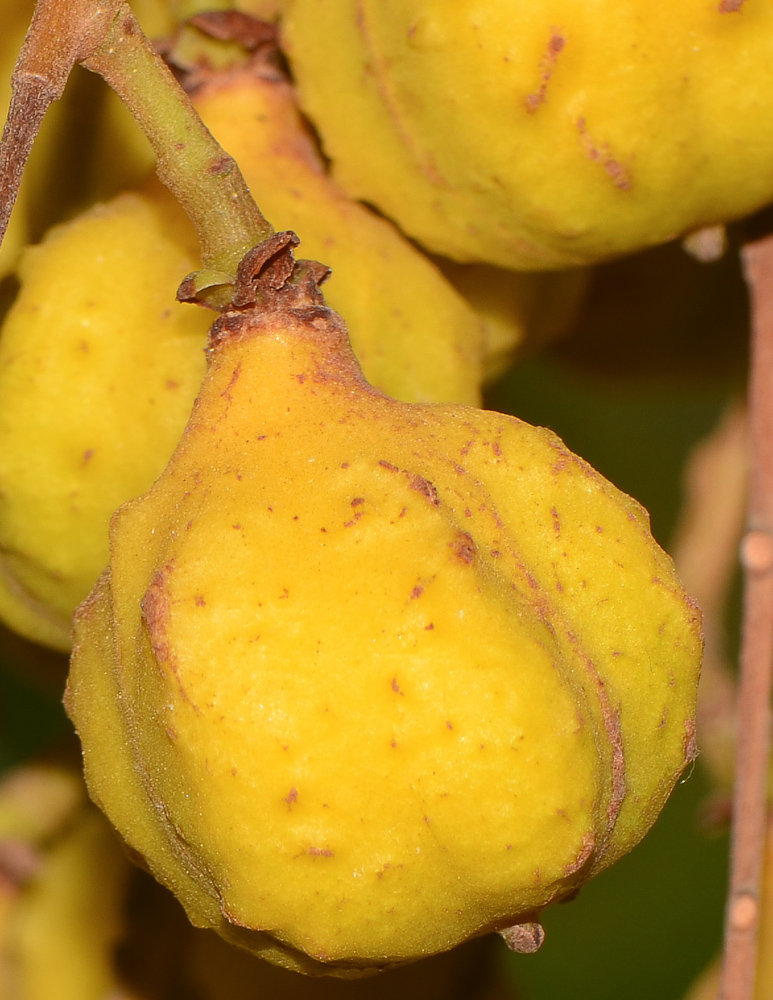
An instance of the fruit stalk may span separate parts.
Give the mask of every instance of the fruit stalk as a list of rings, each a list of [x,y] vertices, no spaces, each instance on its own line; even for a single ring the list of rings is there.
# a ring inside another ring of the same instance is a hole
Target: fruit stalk
[[[234,275],[238,264],[248,250],[272,234],[273,230],[257,207],[234,159],[223,150],[208,130],[166,66],[145,37],[129,6],[123,2],[102,43],[83,63],[86,68],[101,75],[118,94],[137,119],[156,152],[158,175],[179,201],[195,225],[200,239],[204,267]]]
[[[750,487],[747,530],[740,548],[745,577],[744,615],[738,709],[739,727],[735,777],[730,891],[726,913],[725,946],[721,991],[721,1000],[752,1000],[754,993],[760,888],[766,817],[766,787],[771,741],[771,687],[773,679],[773,397],[768,390],[773,379],[773,236],[747,246],[742,255],[752,303],[751,373],[749,391],[750,431]]]

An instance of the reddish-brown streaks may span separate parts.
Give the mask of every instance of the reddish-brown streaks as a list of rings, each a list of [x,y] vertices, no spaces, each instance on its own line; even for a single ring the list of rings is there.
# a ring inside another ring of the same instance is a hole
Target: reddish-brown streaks
[[[334,855],[333,851],[328,848],[322,848],[311,846],[306,849],[306,854],[315,857],[333,857]]]
[[[567,40],[557,29],[553,27],[546,50],[540,61],[540,83],[536,91],[530,94],[524,99],[528,112],[533,114],[546,99],[547,87],[555,68],[558,57],[565,46]]]
[[[389,471],[394,472],[398,472],[399,468],[391,463],[385,460],[380,460],[378,464]]]
[[[690,718],[685,720],[685,734],[684,751],[687,762],[693,762],[698,757],[698,750],[696,740],[696,729],[694,720]]]
[[[196,607],[202,607],[206,606],[206,601],[203,595],[197,594],[194,599]]]
[[[288,794],[284,799],[287,804],[289,808],[298,801],[298,793],[296,787],[291,787],[291,788]]]
[[[457,559],[467,565],[471,565],[475,562],[476,548],[475,543],[471,536],[465,532],[459,532],[454,539],[449,545]]]
[[[163,672],[167,667],[174,676],[182,698],[198,712],[199,708],[191,700],[182,684],[177,663],[170,646],[168,632],[171,602],[168,591],[168,578],[172,570],[172,564],[170,563],[156,572],[140,604],[142,617],[156,662]]]
[[[411,599],[418,599],[424,592],[424,587],[421,585],[415,585],[411,593]]]
[[[595,847],[596,839],[594,834],[589,833],[584,836],[581,849],[576,859],[565,868],[565,875],[572,875],[576,873],[586,866],[593,853]]]
[[[417,474],[406,473],[410,488],[424,495],[430,504],[436,506],[440,503],[436,487],[429,481],[423,477]]]
[[[393,677],[391,681],[391,687],[394,692],[399,694],[404,695],[399,685],[396,677]]]
[[[607,143],[597,144],[588,132],[586,121],[584,117],[579,117],[576,123],[576,127],[579,134],[581,143],[589,159],[600,163],[612,181],[615,187],[622,191],[629,191],[632,187],[631,179],[622,164],[612,156]]]
[[[739,12],[745,0],[721,0],[716,9],[722,14]]]
[[[220,395],[230,402],[232,398],[231,395],[231,390],[238,380],[241,373],[241,360],[234,370],[227,386]]]
[[[552,506],[551,510],[551,514],[553,521],[553,528],[556,539],[560,536],[561,528],[561,523],[559,515],[556,508]]]

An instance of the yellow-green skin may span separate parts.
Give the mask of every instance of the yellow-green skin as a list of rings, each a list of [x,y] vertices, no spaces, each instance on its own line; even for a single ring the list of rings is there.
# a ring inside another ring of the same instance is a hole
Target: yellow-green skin
[[[82,740],[89,788],[123,836],[182,901],[192,919],[278,963],[305,971],[352,975],[442,951],[469,937],[527,919],[627,851],[645,834],[693,750],[693,713],[700,652],[698,613],[681,589],[668,558],[653,542],[643,510],[568,451],[554,435],[509,417],[461,406],[399,404],[365,383],[336,315],[313,304],[292,310],[227,316],[188,427],[165,473],[149,493],[118,510],[112,522],[110,567],[78,614],[67,705]]]
[[[71,646],[71,613],[88,594],[108,559],[107,526],[115,507],[149,488],[166,464],[183,429],[204,372],[203,340],[213,314],[174,301],[179,282],[198,265],[196,238],[191,225],[168,193],[155,186],[141,193],[125,194],[52,231],[42,245],[28,250],[19,267],[22,289],[4,324],[0,344],[0,619],[28,638],[67,651]],[[295,110],[288,85],[239,74],[198,95],[206,121],[238,157],[268,216],[279,225],[296,229],[306,240],[307,251],[336,268],[329,285],[332,300],[352,325],[354,344],[374,384],[408,401],[458,400],[476,404],[483,375],[483,327],[473,309],[429,261],[384,220],[347,198],[327,177]],[[245,121],[255,126],[244,135]]]
[[[350,193],[373,203],[428,248],[462,261],[481,261],[525,269],[553,268],[605,259],[667,240],[694,228],[748,214],[773,198],[773,7],[762,0],[684,0],[678,6],[633,0],[539,0],[453,0],[288,0],[281,31],[304,107],[319,130],[337,178]]]
[[[26,252],[20,266],[21,291],[5,323],[0,340],[0,617],[13,629],[34,640],[65,650],[71,646],[71,613],[89,591],[107,559],[107,528],[111,512],[121,503],[148,488],[163,469],[184,426],[204,369],[202,346],[211,315],[173,300],[181,278],[196,265],[195,245],[184,216],[171,199],[127,194],[50,233],[45,243]]]

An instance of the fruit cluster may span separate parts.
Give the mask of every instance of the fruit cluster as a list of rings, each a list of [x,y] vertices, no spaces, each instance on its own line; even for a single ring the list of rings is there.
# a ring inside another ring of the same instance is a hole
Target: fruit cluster
[[[434,956],[498,930],[517,951],[537,950],[540,914],[634,847],[649,829],[695,750],[695,705],[702,644],[699,611],[651,534],[646,513],[546,430],[480,407],[485,386],[524,353],[564,334],[593,306],[591,266],[686,235],[704,257],[722,254],[721,224],[752,213],[773,197],[773,131],[766,125],[773,12],[760,5],[687,3],[677,16],[640,5],[404,0],[243,0],[236,4],[113,3],[114,20],[98,31],[87,0],[72,0],[72,25],[87,24],[73,59],[106,76],[142,123],[171,191],[147,176],[150,149],[121,105],[73,77],[25,173],[0,260],[19,280],[0,335],[0,620],[26,639],[72,655],[64,702],[82,743],[87,789],[137,861],[176,896],[192,923],[290,971],[353,978]],[[69,920],[74,998],[147,995],[108,958],[119,939],[131,951],[130,876],[112,830],[89,804],[74,771],[30,766],[0,786],[0,872],[8,855],[9,998],[48,997],[32,980],[48,921],[95,906],[104,920]],[[199,947],[170,897],[161,895],[187,952],[212,953],[190,974],[205,997],[239,996],[238,979],[283,996],[282,976],[209,935]],[[54,199],[51,180],[72,141],[63,123],[82,115],[88,135],[66,198]],[[10,25],[2,53],[7,79],[31,11],[21,0],[4,0]],[[440,983],[478,962],[484,943],[434,960]],[[740,90],[726,87],[752,59],[762,70]],[[43,0],[31,36],[44,39],[52,3]],[[393,973],[420,991],[423,964]]]

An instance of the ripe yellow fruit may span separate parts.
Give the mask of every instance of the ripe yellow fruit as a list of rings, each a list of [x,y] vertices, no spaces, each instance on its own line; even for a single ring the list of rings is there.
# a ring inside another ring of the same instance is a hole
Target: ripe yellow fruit
[[[427,248],[462,261],[484,261],[508,267],[548,269],[601,260],[664,241],[692,229],[749,213],[773,198],[773,9],[768,3],[684,0],[677,8],[634,0],[602,0],[596,3],[511,0],[288,0],[281,32],[304,107],[319,130],[337,178],[350,193],[373,203]]]
[[[208,372],[181,444],[151,492],[119,509],[112,521],[110,566],[79,613],[66,704],[82,739],[89,791],[159,879],[176,891],[191,919],[276,962],[305,971],[352,975],[445,950],[465,939],[527,920],[630,849],[648,829],[693,750],[693,711],[700,654],[699,617],[650,533],[644,512],[564,447],[554,435],[506,416],[457,405],[412,405],[391,400],[365,382],[339,318],[325,307],[314,283],[319,265],[293,265],[282,233],[244,258],[235,306],[211,330]]]
[[[195,240],[184,214],[171,198],[126,194],[51,232],[44,243],[27,251],[20,266],[21,292],[5,323],[0,344],[0,616],[11,628],[30,638],[65,651],[71,647],[71,613],[89,591],[107,559],[107,527],[111,512],[121,503],[148,488],[163,469],[185,423],[204,369],[203,346],[209,316],[173,300],[179,280],[197,264]]]

